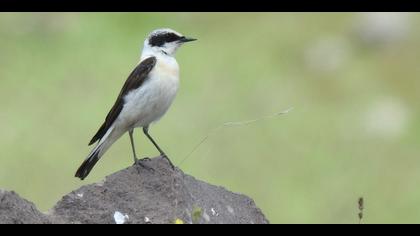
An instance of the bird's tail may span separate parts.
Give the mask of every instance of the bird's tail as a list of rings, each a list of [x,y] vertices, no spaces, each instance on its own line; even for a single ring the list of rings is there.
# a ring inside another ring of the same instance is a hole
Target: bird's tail
[[[83,163],[81,165],[76,172],[75,177],[77,177],[83,180],[87,177],[95,165],[116,139],[111,137],[115,135],[111,135],[112,131],[113,131],[113,127],[111,127],[97,145],[90,153]]]
[[[100,158],[99,154],[101,149],[101,145],[97,145],[95,148],[89,155],[81,165],[78,169],[75,175],[75,177],[77,177],[81,179],[82,180],[84,180],[90,172],[94,166],[99,160]]]

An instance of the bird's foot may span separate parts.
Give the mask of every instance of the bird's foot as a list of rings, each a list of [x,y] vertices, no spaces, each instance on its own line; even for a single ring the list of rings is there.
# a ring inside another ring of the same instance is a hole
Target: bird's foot
[[[172,170],[175,170],[175,166],[174,165],[165,153],[161,153],[160,156],[168,161],[169,165],[171,166]]]
[[[138,164],[139,162],[150,161],[152,160],[148,157],[145,157],[141,159],[139,159],[136,157],[134,157],[134,164]]]
[[[151,159],[147,157],[143,158],[144,159],[139,159],[136,157],[134,157],[134,165],[136,165],[140,166],[145,169],[149,171],[155,172],[154,168],[153,168],[146,164],[146,162],[150,161]]]
[[[147,157],[143,157],[145,158],[141,159],[141,161],[151,161],[151,158]],[[138,160],[138,159],[137,158],[137,160]]]

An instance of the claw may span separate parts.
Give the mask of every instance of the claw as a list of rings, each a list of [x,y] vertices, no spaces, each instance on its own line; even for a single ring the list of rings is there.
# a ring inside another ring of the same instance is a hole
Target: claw
[[[149,171],[155,172],[153,171],[155,171],[154,168],[153,168],[149,166],[144,163],[146,161],[150,161],[151,159],[147,157],[142,159],[135,158],[134,157],[135,161],[134,165],[138,165],[143,168]]]
[[[175,166],[174,165],[171,161],[167,156],[165,153],[161,153],[161,157],[167,160],[173,171],[174,169],[175,171]]]

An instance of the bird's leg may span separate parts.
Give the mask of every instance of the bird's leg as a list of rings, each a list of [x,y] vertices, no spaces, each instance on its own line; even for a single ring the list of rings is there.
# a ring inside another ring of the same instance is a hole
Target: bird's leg
[[[132,149],[133,153],[134,163],[137,163],[138,162],[138,158],[137,157],[135,148],[133,135],[134,131],[132,128],[130,131],[129,129],[129,133],[131,144]]]
[[[175,167],[168,157],[167,156],[157,144],[151,136],[149,135],[148,130],[149,126],[145,126],[144,128],[143,126],[143,131],[144,133],[157,149],[160,153],[161,156],[167,160],[172,168],[173,169],[175,169]]]
[[[134,157],[134,163],[135,165],[138,164],[146,169],[151,170],[153,170],[154,169],[142,163],[143,160],[150,160],[150,158],[145,158],[141,160],[138,159],[136,153],[135,148],[133,135],[134,131],[132,128],[129,132],[130,139],[133,153]]]
[[[157,144],[151,136],[149,135],[148,130],[148,126],[144,126],[146,127],[143,127],[143,131],[144,133],[153,144],[157,149],[160,152],[161,156],[166,156],[166,155],[162,150]]]

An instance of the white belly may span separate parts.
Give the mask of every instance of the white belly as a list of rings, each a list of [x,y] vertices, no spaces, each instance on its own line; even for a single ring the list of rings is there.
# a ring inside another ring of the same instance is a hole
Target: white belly
[[[175,98],[179,85],[179,70],[177,64],[164,64],[158,61],[154,69],[150,73],[150,77],[137,89],[132,91],[125,96],[125,104],[123,110],[122,110],[118,119],[120,124],[123,124],[129,129],[137,127],[144,127],[160,119],[167,111]]]

